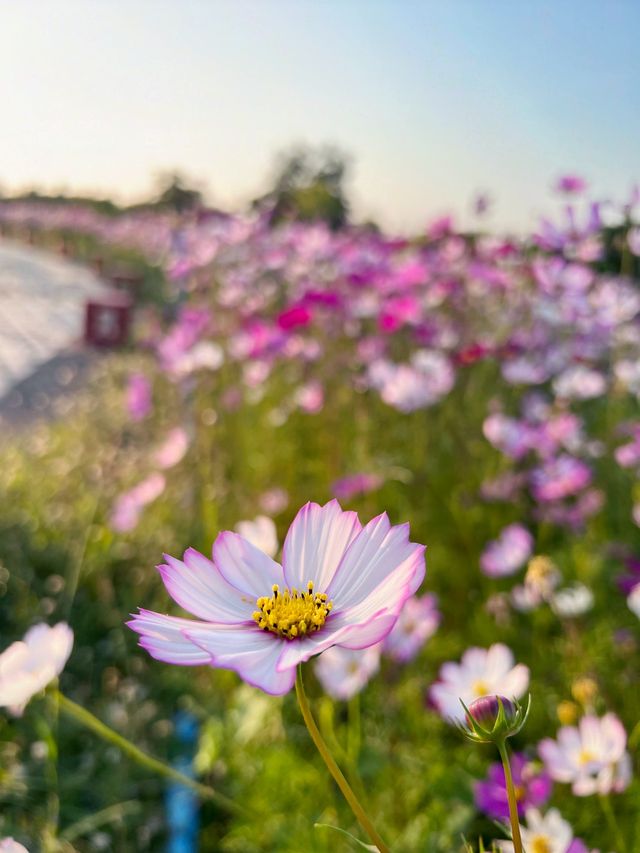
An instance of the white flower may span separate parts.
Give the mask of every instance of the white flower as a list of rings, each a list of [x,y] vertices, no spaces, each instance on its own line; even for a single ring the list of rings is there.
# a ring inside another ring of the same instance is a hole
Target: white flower
[[[0,853],[29,853],[29,851],[21,844],[17,842],[11,837],[0,839]]]
[[[459,699],[468,705],[475,699],[489,695],[500,695],[510,699],[520,699],[526,691],[529,683],[529,669],[521,664],[514,666],[514,657],[510,649],[503,644],[497,643],[486,649],[473,647],[464,652],[460,663],[448,662],[441,667],[438,681],[430,689],[430,698],[444,718],[452,722],[464,721],[465,714]]]
[[[65,666],[73,646],[73,632],[66,623],[61,622],[52,628],[43,623],[33,626],[26,634],[23,641],[15,642],[0,655],[0,706],[9,708],[11,712],[17,715],[21,714],[29,700],[37,693],[44,689],[50,681],[57,677]]]
[[[632,612],[640,619],[640,582],[633,587],[633,588],[627,598],[627,603]]]
[[[380,663],[380,644],[361,650],[352,650],[335,646],[322,653],[315,664],[315,672],[325,691],[335,699],[348,700],[361,691],[366,685],[372,676],[378,671]]]
[[[263,515],[259,515],[253,520],[239,521],[235,528],[236,532],[253,545],[273,558],[279,549],[276,527],[272,519]]]
[[[552,808],[544,816],[537,809],[528,809],[525,814],[526,826],[521,826],[521,834],[524,848],[532,853],[539,851],[543,853],[566,853],[574,837],[572,828],[568,822],[564,820],[557,809]],[[498,841],[498,847],[504,853],[513,853],[514,847],[512,842]]]
[[[551,599],[551,607],[558,616],[565,618],[570,618],[580,616],[587,612],[593,607],[594,599],[592,591],[580,582],[573,585],[560,590],[553,595]]]
[[[556,395],[562,398],[584,400],[602,396],[606,389],[606,380],[601,373],[585,366],[585,365],[571,365],[554,379],[553,386]]]
[[[626,751],[626,733],[622,724],[615,714],[609,713],[602,718],[589,714],[580,719],[578,727],[564,726],[559,729],[556,740],[546,738],[539,744],[539,753],[545,764],[545,768],[554,780],[572,784],[572,792],[579,797],[594,794],[607,794],[611,791],[621,791],[627,787],[631,776],[631,764],[629,755]]]

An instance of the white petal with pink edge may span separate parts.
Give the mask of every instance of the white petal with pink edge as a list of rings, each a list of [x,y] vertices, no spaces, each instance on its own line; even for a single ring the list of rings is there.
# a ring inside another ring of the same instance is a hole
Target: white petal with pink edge
[[[224,578],[214,563],[203,555],[193,549],[188,549],[185,553],[182,561],[165,554],[166,563],[157,567],[169,594],[181,607],[199,618],[215,622],[235,623],[250,620],[255,599],[243,593]]]
[[[284,585],[284,576],[282,566],[237,533],[225,531],[218,535],[213,546],[213,559],[220,572],[225,579],[255,601],[258,597],[270,595],[273,584]]]
[[[323,506],[310,502],[301,508],[288,531],[283,548],[283,564],[287,586],[299,589],[306,589],[308,582],[313,581],[316,591],[323,592],[327,589],[347,549],[361,530],[362,526],[355,512],[342,510],[337,500],[333,500]]]
[[[282,672],[277,670],[276,666],[283,644],[294,644],[296,641],[283,641],[271,633],[244,627],[220,626],[197,626],[192,629],[185,630],[185,636],[210,654],[213,665],[235,671],[248,683],[259,688],[272,695],[280,695],[290,691],[295,681],[295,667]]]
[[[198,624],[192,620],[169,616],[142,609],[126,624],[140,635],[139,645],[147,650],[152,657],[163,662],[189,666],[207,664],[211,662],[211,655],[186,637],[183,632],[185,628],[192,628]]]

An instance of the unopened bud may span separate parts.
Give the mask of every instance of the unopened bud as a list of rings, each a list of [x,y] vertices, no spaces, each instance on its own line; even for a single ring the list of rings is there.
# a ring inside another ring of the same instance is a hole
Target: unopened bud
[[[466,726],[461,726],[463,733],[472,740],[486,743],[490,742],[499,743],[519,732],[524,725],[528,716],[530,705],[530,697],[525,708],[516,701],[502,696],[492,695],[475,699],[468,708],[462,703],[466,713]]]

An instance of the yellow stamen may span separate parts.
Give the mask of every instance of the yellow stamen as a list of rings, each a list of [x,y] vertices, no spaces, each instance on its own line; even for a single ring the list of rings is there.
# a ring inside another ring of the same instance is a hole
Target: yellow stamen
[[[473,691],[476,695],[476,697],[481,697],[485,696],[489,694],[489,688],[485,681],[478,680],[473,683],[472,688]]]
[[[548,837],[537,835],[533,837],[529,846],[530,853],[552,853],[552,849]]]
[[[583,766],[590,763],[595,760],[594,754],[588,750],[584,749],[579,753],[578,759],[579,765]]]
[[[319,630],[324,624],[333,606],[326,593],[313,593],[313,582],[309,581],[306,592],[286,588],[281,592],[277,584],[272,587],[273,596],[269,597],[264,596],[257,599],[256,604],[258,609],[253,613],[253,618],[261,629],[291,640]]]

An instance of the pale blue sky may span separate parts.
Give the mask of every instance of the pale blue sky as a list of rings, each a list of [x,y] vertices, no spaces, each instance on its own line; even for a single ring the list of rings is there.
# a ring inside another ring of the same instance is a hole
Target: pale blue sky
[[[215,203],[239,207],[263,188],[276,152],[294,142],[333,142],[354,156],[352,191],[357,215],[374,217],[393,228],[414,229],[439,212],[465,214],[476,189],[488,190],[496,200],[493,224],[522,229],[555,205],[548,190],[556,175],[570,170],[587,175],[597,193],[624,197],[633,181],[640,180],[640,2],[636,0],[440,0],[41,0],[0,0],[0,184],[11,189],[31,185],[103,191],[129,200],[145,194],[158,170],[177,168],[206,182]]]

